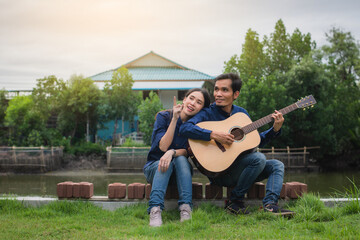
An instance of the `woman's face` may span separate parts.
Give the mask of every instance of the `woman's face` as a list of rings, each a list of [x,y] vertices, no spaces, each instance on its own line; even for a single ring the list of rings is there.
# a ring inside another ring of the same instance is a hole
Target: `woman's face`
[[[195,91],[191,93],[186,97],[184,98],[183,103],[184,106],[182,111],[187,115],[189,116],[193,116],[196,114],[203,108],[204,104],[204,97],[202,93],[198,91]]]

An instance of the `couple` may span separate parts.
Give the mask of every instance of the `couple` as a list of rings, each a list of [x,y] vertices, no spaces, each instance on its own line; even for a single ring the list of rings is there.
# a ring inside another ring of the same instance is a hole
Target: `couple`
[[[215,80],[214,94],[215,102],[210,105],[209,93],[203,89],[192,89],[187,92],[182,104],[177,104],[175,96],[173,110],[162,111],[157,114],[152,137],[152,145],[144,169],[144,173],[148,182],[152,184],[148,211],[150,215],[150,226],[162,226],[161,212],[164,208],[164,198],[169,181],[175,181],[179,192],[179,199],[180,221],[191,219],[192,205],[192,168],[187,158],[187,138],[209,141],[213,139],[222,144],[233,144],[234,136],[225,132],[212,131],[198,127],[197,123],[205,121],[221,121],[240,111],[248,115],[246,109],[233,105],[233,101],[239,96],[242,82],[237,74],[229,73],[218,76]],[[247,214],[248,212],[243,202],[244,197],[254,182],[268,179],[266,187],[266,195],[263,201],[264,211],[285,215],[294,213],[280,208],[277,204],[282,187],[284,172],[284,164],[277,160],[267,160],[262,153],[253,152],[240,155],[234,162],[226,173],[217,177],[209,179],[212,184],[227,187],[234,187],[229,200],[226,201],[225,210],[235,214]],[[261,140],[260,147],[279,135],[284,119],[280,112],[276,111],[271,115],[274,119],[273,127],[266,131],[260,133]]]

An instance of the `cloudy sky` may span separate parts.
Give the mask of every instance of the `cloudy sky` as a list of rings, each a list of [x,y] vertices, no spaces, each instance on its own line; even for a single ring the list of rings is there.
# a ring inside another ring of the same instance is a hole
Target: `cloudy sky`
[[[246,32],[250,28],[258,33],[261,39],[273,32],[276,21],[282,18],[289,33],[293,32],[296,27],[303,33],[310,33],[319,46],[326,43],[325,34],[331,27],[338,27],[351,32],[356,40],[360,40],[360,1],[355,0],[228,0],[59,0],[0,0],[0,89],[15,90],[33,89],[36,79],[51,75],[67,80],[73,74],[81,74],[87,77],[117,67],[149,52],[153,51],[184,66],[215,76],[222,72],[224,64],[232,55],[240,53]]]

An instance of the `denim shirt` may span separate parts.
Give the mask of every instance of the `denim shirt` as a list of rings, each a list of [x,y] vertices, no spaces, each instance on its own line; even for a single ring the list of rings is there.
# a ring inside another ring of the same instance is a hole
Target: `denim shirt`
[[[160,150],[159,145],[161,139],[165,134],[170,124],[172,117],[172,113],[169,111],[162,111],[157,114],[155,122],[151,139],[151,148],[148,154],[147,158],[147,162],[144,167],[145,168],[161,158],[164,154],[166,153]],[[180,116],[177,121],[173,140],[168,149],[187,149],[187,138],[179,134],[179,130],[181,125],[183,124]]]
[[[220,107],[216,106],[216,103],[213,103],[207,108],[202,109],[199,113],[186,122],[181,125],[180,130],[180,134],[185,137],[192,139],[202,140],[206,141],[210,141],[210,135],[212,131],[198,127],[196,124],[200,122],[207,121],[221,121],[226,119],[232,115],[236,113],[240,112],[244,113],[250,117],[248,113],[244,108],[234,105],[232,106],[232,110],[230,114],[224,111]],[[272,126],[271,128],[265,131],[260,133],[261,141],[259,147],[262,147],[268,143],[272,139],[280,135],[281,134],[281,130],[275,133]]]

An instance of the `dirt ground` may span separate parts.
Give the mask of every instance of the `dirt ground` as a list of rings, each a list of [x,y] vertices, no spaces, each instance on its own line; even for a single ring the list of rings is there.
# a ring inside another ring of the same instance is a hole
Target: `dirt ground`
[[[92,155],[88,156],[82,156],[76,157],[78,156],[67,155],[69,156],[64,156],[62,167],[60,170],[65,170],[63,171],[70,170],[97,170],[104,169],[106,166],[106,159],[105,157]]]

